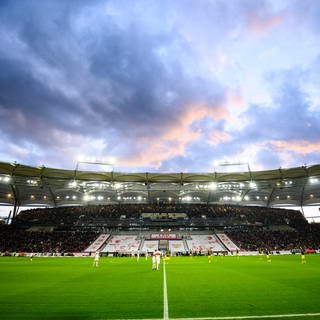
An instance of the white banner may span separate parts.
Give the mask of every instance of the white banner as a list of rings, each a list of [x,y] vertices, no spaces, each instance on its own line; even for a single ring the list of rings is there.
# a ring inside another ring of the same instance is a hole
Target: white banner
[[[175,234],[157,233],[159,234],[151,234],[151,239],[164,240],[177,239],[177,235]]]
[[[106,241],[109,238],[110,234],[102,234],[85,250],[83,251],[86,252],[94,252],[100,249],[102,246]]]

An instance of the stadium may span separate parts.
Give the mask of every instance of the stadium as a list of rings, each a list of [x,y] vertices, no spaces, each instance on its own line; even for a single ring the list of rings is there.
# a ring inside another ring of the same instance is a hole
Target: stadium
[[[66,170],[7,163],[0,163],[1,203],[13,206],[8,219],[0,228],[1,271],[3,292],[1,296],[2,312],[6,319],[170,319],[222,319],[281,318],[319,319],[318,297],[320,228],[317,223],[309,223],[302,212],[290,208],[318,205],[320,190],[320,165],[305,167],[254,172],[208,173],[131,173]],[[163,254],[158,271],[152,269],[152,255],[159,250]],[[96,267],[92,262],[97,251],[101,257]]]
[[[274,319],[320,320],[320,41],[320,1],[264,0],[90,0],[1,0],[0,8],[0,320],[209,320]]]

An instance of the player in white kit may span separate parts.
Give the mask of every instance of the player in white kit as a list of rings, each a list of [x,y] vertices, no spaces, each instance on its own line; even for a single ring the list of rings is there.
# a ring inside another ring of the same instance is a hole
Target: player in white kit
[[[155,270],[159,270],[160,261],[161,257],[161,252],[159,250],[155,250],[157,251],[154,251],[152,258],[152,269]]]
[[[93,265],[94,267],[98,267],[99,265],[99,261],[100,255],[99,251],[96,251],[94,255],[94,260]]]

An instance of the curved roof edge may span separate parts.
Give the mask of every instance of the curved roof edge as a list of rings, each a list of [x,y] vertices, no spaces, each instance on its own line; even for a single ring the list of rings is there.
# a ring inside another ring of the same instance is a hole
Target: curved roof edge
[[[108,181],[135,182],[196,182],[208,182],[212,181],[225,182],[232,181],[237,182],[251,180],[260,181],[258,180],[290,179],[310,177],[320,175],[320,164],[283,169],[283,168],[268,170],[257,171],[229,172],[215,172],[200,173],[184,172],[177,173],[139,172],[128,172],[106,171],[83,171],[54,168],[24,165],[16,163],[0,162],[0,174],[13,176],[46,178],[57,179],[70,179],[85,180]]]

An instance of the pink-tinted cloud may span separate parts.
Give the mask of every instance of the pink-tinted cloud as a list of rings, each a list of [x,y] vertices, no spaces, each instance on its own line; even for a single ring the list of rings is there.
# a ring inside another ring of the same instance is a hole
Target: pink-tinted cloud
[[[242,94],[239,91],[231,90],[228,93],[228,104],[232,106],[243,109],[246,105],[246,101]]]
[[[312,142],[305,140],[293,140],[289,141],[281,140],[275,140],[270,142],[272,146],[280,151],[289,151],[294,152],[301,155],[306,155],[311,153],[320,152],[320,142]]]
[[[208,144],[213,145],[218,145],[222,143],[228,142],[232,140],[232,136],[226,132],[222,131],[215,130],[209,134],[209,138],[207,141]]]
[[[271,30],[283,23],[283,22],[285,18],[285,14],[284,13],[280,13],[273,15],[261,12],[262,11],[255,11],[248,16],[247,24],[249,32],[250,32],[257,35],[263,35],[267,33]]]
[[[186,146],[190,143],[197,141],[201,138],[201,128],[192,128],[191,126],[195,121],[199,121],[205,117],[209,117],[213,120],[218,121],[227,118],[229,115],[223,103],[212,106],[205,105],[200,103],[200,104],[187,107],[183,113],[181,114],[176,123],[172,124],[170,127],[166,127],[162,133],[156,138],[151,140],[147,137],[140,137],[137,142],[140,145],[139,152],[130,157],[126,157],[123,159],[119,159],[119,165],[134,167],[139,166],[149,166],[155,168],[159,168],[164,160],[172,158],[176,156],[182,156],[185,154]],[[220,139],[226,139],[227,137],[220,136]]]

